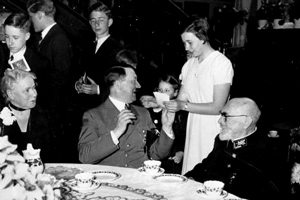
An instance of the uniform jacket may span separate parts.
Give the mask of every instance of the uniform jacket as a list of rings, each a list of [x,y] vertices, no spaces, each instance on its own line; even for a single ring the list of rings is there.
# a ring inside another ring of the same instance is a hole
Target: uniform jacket
[[[185,175],[189,177],[193,177],[196,181],[203,182],[207,180],[219,180],[225,183],[225,190],[240,197],[248,199],[276,199],[279,197],[280,183],[285,181],[279,177],[284,173],[284,161],[282,156],[282,152],[278,152],[278,149],[267,142],[267,138],[265,138],[263,133],[256,132],[246,137],[233,142],[229,141],[221,141],[218,136],[216,136],[214,148],[213,150],[203,162],[196,165],[193,170],[189,171]]]
[[[152,121],[148,110],[142,107],[132,105],[132,112],[137,116],[133,124],[128,125],[126,131],[119,139],[119,144],[115,145],[109,132],[114,129],[117,123],[117,116],[120,112],[119,111],[108,98],[104,103],[99,106],[84,113],[82,129],[80,134],[78,147],[79,149],[79,160],[83,163],[87,163],[128,167],[137,168],[142,166],[144,160],[148,160],[146,146],[146,133],[155,127]],[[173,143],[173,139],[170,139],[162,129],[160,136],[152,145],[149,150],[149,154],[151,158],[159,160],[167,156]]]

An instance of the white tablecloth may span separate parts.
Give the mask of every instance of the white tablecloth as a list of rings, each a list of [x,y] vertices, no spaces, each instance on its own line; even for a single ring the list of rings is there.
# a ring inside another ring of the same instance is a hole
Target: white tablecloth
[[[100,187],[92,191],[86,192],[81,192],[77,194],[78,199],[87,199],[126,200],[136,200],[140,199],[149,200],[153,199],[158,200],[189,200],[202,199],[207,200],[207,198],[202,198],[196,191],[202,187],[202,183],[191,180],[184,182],[169,182],[161,181],[158,179],[153,179],[153,177],[146,174],[142,173],[136,169],[130,168],[117,167],[101,165],[77,164],[56,164],[45,164],[45,168],[51,167],[60,166],[75,168],[81,169],[86,172],[105,171],[115,172],[121,174],[120,178],[113,180],[103,180],[103,184],[100,185]],[[236,196],[232,194],[228,194],[225,199],[229,200],[234,200],[241,199]]]

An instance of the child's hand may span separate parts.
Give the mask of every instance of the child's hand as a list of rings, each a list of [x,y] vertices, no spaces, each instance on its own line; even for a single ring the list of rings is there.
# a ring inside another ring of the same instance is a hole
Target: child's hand
[[[157,104],[156,99],[155,97],[147,95],[145,95],[141,97],[140,100],[142,104],[145,108],[158,108],[161,107]]]
[[[175,156],[170,158],[171,160],[175,160],[173,161],[178,164],[179,163],[182,161],[183,156],[183,152],[181,151],[177,151],[179,152],[176,152]]]

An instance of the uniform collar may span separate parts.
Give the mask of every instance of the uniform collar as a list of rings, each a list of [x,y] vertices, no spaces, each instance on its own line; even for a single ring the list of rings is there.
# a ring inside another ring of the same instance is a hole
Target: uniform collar
[[[239,138],[232,140],[234,150],[235,149],[237,149],[247,146],[249,142],[249,137],[258,129],[256,128],[255,127],[254,131],[249,134],[248,135],[241,138]]]

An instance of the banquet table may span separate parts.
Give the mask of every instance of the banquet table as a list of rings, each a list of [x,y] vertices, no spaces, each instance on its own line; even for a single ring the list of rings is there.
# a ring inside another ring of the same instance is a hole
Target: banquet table
[[[196,191],[203,188],[203,184],[186,178],[180,175],[174,175],[176,177],[182,177],[186,179],[173,179],[177,181],[155,178],[140,170],[133,168],[118,167],[102,165],[82,164],[74,164],[70,163],[66,164],[62,163],[46,163],[45,168],[60,166],[79,169],[85,172],[91,172],[95,174],[107,173],[113,175],[112,177],[105,177],[97,179],[100,186],[90,191],[76,191],[75,195],[77,199],[122,200],[136,200],[140,199],[147,200],[191,200],[200,199],[206,200],[211,198],[204,197]],[[229,193],[220,199],[232,200],[240,200],[241,198]],[[173,175],[164,173],[160,177],[172,177]]]

